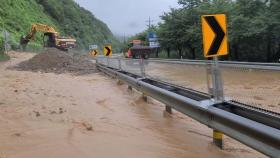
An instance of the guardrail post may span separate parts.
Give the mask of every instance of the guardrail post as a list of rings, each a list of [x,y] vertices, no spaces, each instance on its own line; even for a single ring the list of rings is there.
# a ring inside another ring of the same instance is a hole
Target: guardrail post
[[[172,110],[171,106],[166,105],[165,107],[165,111],[170,114],[172,114]]]
[[[107,67],[109,67],[109,57],[107,57]]]
[[[223,147],[223,138],[222,140],[223,136],[223,133],[219,131],[215,130],[213,130],[213,143],[218,147],[222,149]]]
[[[123,85],[123,83],[119,78],[117,81],[117,85]]]
[[[212,95],[213,97],[213,88],[211,86],[211,82],[212,78],[211,80],[212,76],[211,71],[212,66],[211,68],[211,63],[207,63],[206,68],[206,77],[207,85],[208,93]]]
[[[142,97],[145,102],[148,102],[148,99],[147,94],[146,96],[143,92]]]
[[[119,57],[118,62],[118,69],[121,70],[122,70],[121,63],[121,59]]]

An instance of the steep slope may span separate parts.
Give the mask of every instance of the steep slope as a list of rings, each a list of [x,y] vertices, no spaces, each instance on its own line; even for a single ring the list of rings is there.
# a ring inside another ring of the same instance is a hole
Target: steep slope
[[[30,27],[32,23],[39,22],[48,24],[57,28],[56,26],[57,26],[48,15],[44,14],[43,9],[33,0],[28,1],[22,0],[0,0],[0,20],[1,26],[0,24],[1,29],[4,26],[7,31],[11,34],[11,41],[12,45],[14,45],[18,44],[19,38],[22,35],[26,34]],[[39,40],[35,40],[38,42],[39,44]],[[2,32],[1,35],[2,37]]]
[[[45,13],[52,17],[56,22],[60,24],[61,28],[64,33],[73,35],[73,36],[77,37],[80,45],[87,46],[90,44],[95,43],[100,45],[107,42],[112,42],[116,45],[117,41],[114,37],[109,29],[106,24],[96,18],[88,11],[81,7],[76,3],[72,0],[58,0],[60,1],[54,0],[36,0],[44,9]]]
[[[14,44],[18,43],[19,36],[26,34],[30,27],[32,23],[42,23],[50,25],[54,27],[62,33],[60,34],[74,36],[77,40],[80,48],[87,48],[89,44],[96,44],[101,45],[105,43],[112,43],[116,48],[119,42],[118,42],[109,29],[106,24],[96,18],[88,11],[81,7],[72,0],[29,0],[0,0],[0,23],[4,24],[4,27],[11,33],[12,43]],[[39,44],[41,38],[39,34],[36,37],[35,43]]]

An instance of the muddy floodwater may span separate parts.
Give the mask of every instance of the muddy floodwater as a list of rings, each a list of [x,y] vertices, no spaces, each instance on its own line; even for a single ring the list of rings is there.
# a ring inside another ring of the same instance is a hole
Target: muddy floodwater
[[[257,107],[263,108],[272,111],[280,113],[280,71],[262,70],[251,69],[241,68],[230,68],[221,66],[221,72],[223,80],[224,88],[224,95],[228,98],[244,103]],[[162,63],[154,62],[149,62],[146,66],[146,74],[149,76],[172,83],[195,89],[201,91],[208,93],[206,73],[206,67],[197,65],[171,64]]]
[[[6,69],[9,66],[15,65],[21,61],[31,58],[34,54],[26,53],[10,52],[11,60],[0,64],[0,157],[3,158],[63,158],[75,158],[79,157],[84,158],[183,158],[189,157],[198,158],[212,157],[215,158],[233,157],[240,158],[238,157],[256,158],[265,156],[225,136],[225,149],[221,150],[212,145],[211,140],[212,130],[205,126],[177,112],[172,116],[163,112],[164,106],[159,102],[149,99],[147,103],[143,101],[140,94],[135,91],[128,91],[126,85],[117,85],[115,80],[108,77],[101,73],[97,73],[80,76],[76,76],[69,74],[61,74],[21,71]]]

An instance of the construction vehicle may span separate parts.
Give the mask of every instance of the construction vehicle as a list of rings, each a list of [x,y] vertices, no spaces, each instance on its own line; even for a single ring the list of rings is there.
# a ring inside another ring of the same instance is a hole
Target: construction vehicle
[[[144,46],[142,45],[142,41],[140,40],[132,40],[134,41],[130,42],[128,51],[127,52],[125,55],[126,58],[141,59],[148,59],[150,55],[153,51],[154,49],[148,46]]]
[[[44,33],[43,40],[43,46],[46,47],[54,47],[64,51],[67,51],[68,49],[75,48],[77,47],[76,43],[76,39],[74,39],[70,37],[61,37],[58,32],[56,32],[54,28],[50,26],[42,24],[36,23],[37,24],[32,24],[32,26],[28,34],[24,37],[22,36],[20,40],[20,45],[24,47],[28,44],[31,39],[34,39],[36,32],[42,32]]]

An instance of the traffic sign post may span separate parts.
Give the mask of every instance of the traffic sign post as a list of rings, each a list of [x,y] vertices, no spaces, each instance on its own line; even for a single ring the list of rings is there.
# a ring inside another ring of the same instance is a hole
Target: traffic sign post
[[[139,62],[140,62],[140,66],[141,76],[145,78],[145,67],[144,62],[145,62],[143,58],[141,58]]]
[[[212,94],[214,97],[215,103],[220,103],[224,101],[223,85],[221,73],[219,66],[219,64],[218,57],[216,56],[214,57],[213,58],[213,62],[211,66],[212,82],[212,93],[209,94]],[[213,143],[218,147],[222,149],[223,149],[223,133],[215,129],[213,129]]]
[[[219,103],[224,101],[223,86],[221,71],[220,72],[218,57],[220,56],[227,55],[228,53],[228,41],[226,23],[226,15],[224,14],[217,14],[213,15],[204,15],[201,17],[202,21],[203,42],[204,52],[204,56],[207,58],[211,57],[213,58],[213,62],[212,63],[208,65],[207,72],[207,82],[208,90],[211,95],[213,95],[215,103]],[[220,148],[223,148],[223,133],[214,129],[213,130],[213,143]],[[212,86],[210,85],[211,83],[212,81]]]
[[[224,101],[223,85],[221,73],[219,65],[218,57],[214,57],[214,63],[212,65],[212,77],[213,91],[213,95],[216,103],[219,103]]]

